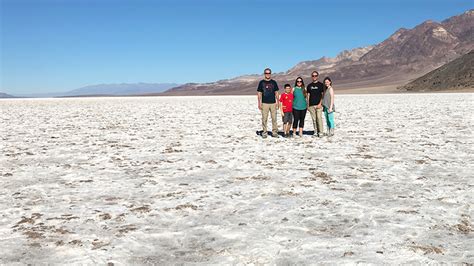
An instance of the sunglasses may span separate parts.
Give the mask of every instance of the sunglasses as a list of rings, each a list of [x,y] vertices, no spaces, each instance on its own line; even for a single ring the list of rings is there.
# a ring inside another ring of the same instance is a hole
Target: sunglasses
[[[272,74],[267,72],[263,74],[267,75]]]
[[[312,75],[312,77],[318,77],[318,75]]]

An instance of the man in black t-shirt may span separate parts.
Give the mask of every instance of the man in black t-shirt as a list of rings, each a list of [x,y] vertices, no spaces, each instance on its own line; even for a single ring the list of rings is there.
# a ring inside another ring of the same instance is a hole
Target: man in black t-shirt
[[[267,68],[264,71],[264,79],[260,81],[257,88],[258,102],[258,107],[261,111],[262,115],[262,129],[263,127],[262,135],[263,139],[267,137],[267,126],[268,114],[270,111],[272,122],[272,137],[278,137],[277,115],[277,110],[279,107],[279,95],[278,91],[279,89],[277,83],[271,77],[271,69]]]
[[[323,128],[322,119],[322,99],[324,88],[324,84],[318,81],[319,74],[317,71],[313,71],[311,76],[313,82],[307,85],[307,91],[309,95],[308,100],[308,110],[310,113],[313,122],[314,132],[315,130],[314,136],[322,137]]]

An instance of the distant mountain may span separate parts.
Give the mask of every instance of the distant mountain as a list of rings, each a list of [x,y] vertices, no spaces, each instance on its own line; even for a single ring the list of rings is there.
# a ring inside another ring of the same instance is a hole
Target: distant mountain
[[[140,94],[159,93],[167,90],[171,88],[179,86],[179,84],[171,83],[123,83],[119,84],[105,84],[93,85],[84,87],[69,91],[57,96],[76,96],[85,95],[83,96],[92,95],[133,95]]]
[[[353,49],[348,51],[343,51],[334,58],[323,57],[319,59],[301,62],[285,72],[273,74],[273,78],[282,84],[287,82],[293,84],[296,77],[301,75],[308,83],[312,70],[318,70],[322,77],[327,76],[331,77],[337,89],[349,90],[358,88],[387,87],[395,88],[417,77],[421,76],[474,49],[474,10],[469,10],[462,14],[445,20],[440,23],[428,20],[412,29],[401,28],[384,41],[376,45]],[[262,74],[237,77],[230,79],[207,83],[190,83],[170,89],[162,94],[169,95],[209,95],[232,94],[255,94],[258,81],[262,78]]]
[[[23,98],[49,98],[54,97],[61,96],[64,94],[60,92],[52,92],[50,93],[22,93],[14,95]]]
[[[17,98],[17,97],[6,93],[0,92],[0,98]]]
[[[399,88],[400,90],[409,91],[431,91],[444,90],[467,89],[474,89],[474,51],[472,51],[467,54],[460,57],[452,61],[405,85]]]

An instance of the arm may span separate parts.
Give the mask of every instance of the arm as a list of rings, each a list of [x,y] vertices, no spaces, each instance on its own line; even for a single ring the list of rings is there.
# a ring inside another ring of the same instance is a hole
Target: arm
[[[280,111],[282,118],[284,115],[283,108],[283,104],[280,104]],[[281,102],[281,99],[280,100]]]
[[[308,84],[306,87],[306,95],[307,95],[306,99],[307,107],[309,108],[310,105],[309,104],[310,96],[311,92],[310,94],[311,89],[310,91],[309,86]]]
[[[279,102],[279,90],[278,85],[275,81],[274,84],[275,88],[275,92],[276,106],[278,110],[280,105]]]
[[[306,100],[305,98],[306,102],[306,108],[310,107],[309,106],[309,90],[308,89],[304,89],[306,90]]]
[[[320,95],[321,93],[321,97],[319,103],[318,103],[316,108],[318,109],[322,109],[322,101],[324,94],[324,88],[321,88]]]
[[[262,91],[263,91],[262,87],[262,83],[260,81],[257,88],[258,107],[260,111],[261,109],[262,111]]]
[[[278,110],[280,105],[278,100],[279,98],[279,93],[280,92],[276,91],[275,92],[276,106]]]
[[[320,100],[319,102],[320,103],[318,103],[316,108],[319,109],[323,108],[322,107],[322,96]]]
[[[321,94],[321,98],[320,105],[321,103],[321,108],[323,108],[322,103],[322,102],[327,90],[323,90]]]

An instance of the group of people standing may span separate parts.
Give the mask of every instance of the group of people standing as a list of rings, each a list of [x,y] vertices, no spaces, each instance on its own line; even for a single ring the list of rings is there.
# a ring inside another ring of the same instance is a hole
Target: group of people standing
[[[277,111],[279,108],[283,121],[283,136],[288,137],[297,136],[302,137],[303,133],[304,123],[307,111],[309,111],[313,122],[314,132],[314,136],[323,137],[323,121],[322,117],[324,112],[327,128],[326,136],[333,136],[335,127],[334,116],[335,107],[334,102],[334,92],[331,79],[327,77],[323,79],[324,84],[319,81],[319,74],[316,70],[311,73],[312,82],[305,87],[304,80],[300,77],[296,78],[293,88],[290,84],[284,84],[284,92],[280,96],[277,82],[270,77],[272,73],[270,68],[264,69],[264,79],[259,82],[257,90],[258,98],[258,107],[261,111],[262,115],[262,125],[263,129],[262,134],[263,139],[267,137],[267,128],[268,114],[271,113],[272,127],[272,137],[278,137]],[[291,126],[293,130],[293,135],[290,134]],[[297,128],[299,132],[297,135]]]

